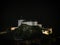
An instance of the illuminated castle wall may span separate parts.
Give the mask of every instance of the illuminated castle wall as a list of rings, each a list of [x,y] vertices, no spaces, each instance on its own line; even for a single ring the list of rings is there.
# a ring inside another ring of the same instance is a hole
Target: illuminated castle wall
[[[18,20],[18,26],[22,25],[20,24],[25,24],[33,26],[37,26],[38,25],[40,27],[42,27],[42,24],[38,24],[38,22],[36,21],[30,21]]]

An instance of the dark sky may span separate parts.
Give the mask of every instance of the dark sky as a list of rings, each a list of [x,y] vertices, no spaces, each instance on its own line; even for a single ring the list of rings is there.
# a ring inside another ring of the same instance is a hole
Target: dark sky
[[[0,16],[1,20],[0,18],[1,22],[1,26],[0,24],[1,29],[11,26],[17,26],[17,20],[21,18],[22,15],[22,18],[29,20],[36,20],[40,22],[38,23],[41,23],[45,25],[49,25],[53,27],[56,25],[57,25],[57,24],[59,20],[59,15],[58,17],[59,13],[59,10],[58,12],[59,8],[59,3],[58,2],[54,2],[48,1],[49,2],[43,1],[38,2],[40,1],[35,2],[37,1],[32,1],[29,3],[28,1],[26,4],[26,1],[20,2],[22,1],[12,0],[9,1],[9,0],[8,1],[4,0],[6,1],[2,1],[1,5],[0,9],[1,7],[1,15]]]

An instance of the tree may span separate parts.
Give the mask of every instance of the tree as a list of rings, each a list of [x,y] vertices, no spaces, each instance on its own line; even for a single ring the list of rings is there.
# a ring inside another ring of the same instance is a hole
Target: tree
[[[31,39],[33,36],[36,37],[37,36],[38,37],[41,34],[41,28],[37,26],[29,26],[30,25],[23,24],[16,29],[15,29],[15,31],[13,31],[13,36],[14,36],[14,38],[19,38],[19,39],[22,38],[22,39]],[[35,35],[35,36],[34,35]]]

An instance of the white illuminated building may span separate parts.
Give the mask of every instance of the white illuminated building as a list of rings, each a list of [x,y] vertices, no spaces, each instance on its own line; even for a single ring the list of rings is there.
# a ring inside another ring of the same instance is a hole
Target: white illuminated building
[[[42,33],[46,35],[52,34],[52,28],[47,28],[47,29],[42,27],[42,24],[38,24],[38,22],[36,21],[28,21],[22,20],[18,20],[18,26],[16,27],[11,27],[11,30],[15,30],[17,28],[22,24],[24,24],[32,26],[40,26],[38,27],[45,29],[41,31],[43,32]]]
[[[42,24],[38,24],[39,27],[42,28]]]
[[[36,21],[28,21],[22,20],[18,20],[18,26],[20,26],[22,24],[26,24],[32,26],[38,26],[42,28],[42,24],[38,24],[38,22]]]
[[[21,19],[23,20],[18,20],[18,26],[22,25],[20,24],[25,20]]]
[[[32,26],[37,26],[38,22],[36,21],[25,21],[27,22],[22,22],[22,24],[26,24]]]

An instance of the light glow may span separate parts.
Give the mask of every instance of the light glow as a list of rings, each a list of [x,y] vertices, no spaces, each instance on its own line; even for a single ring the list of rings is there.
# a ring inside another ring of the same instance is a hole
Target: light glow
[[[14,30],[18,27],[11,27],[11,30]]]
[[[52,28],[49,28],[45,30],[42,30],[42,33],[46,35],[52,34]]]
[[[42,30],[42,33],[46,35],[49,35],[48,31],[46,31]]]

